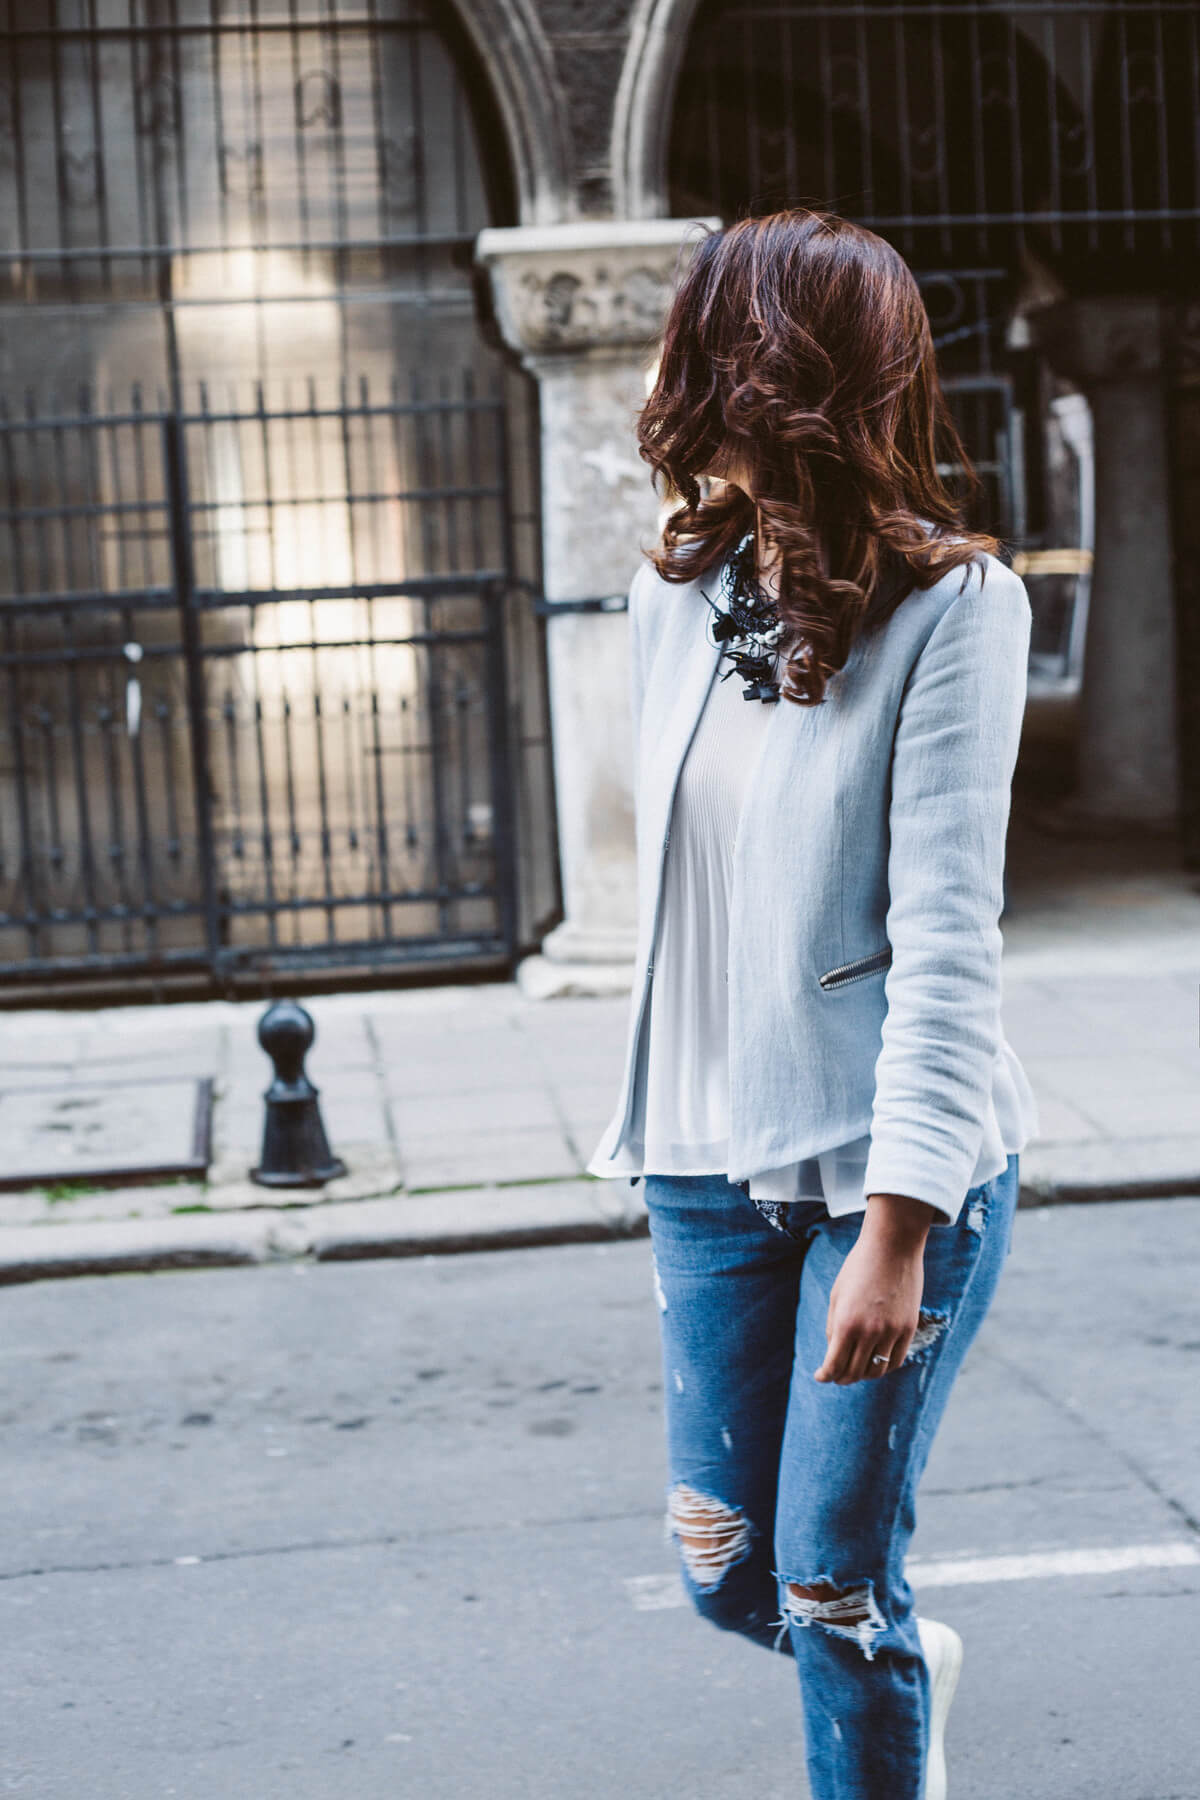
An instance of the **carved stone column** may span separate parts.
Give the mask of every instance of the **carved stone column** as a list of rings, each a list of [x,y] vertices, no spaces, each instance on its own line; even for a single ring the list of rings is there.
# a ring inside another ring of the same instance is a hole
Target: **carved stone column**
[[[1052,365],[1084,389],[1093,411],[1095,434],[1095,560],[1085,644],[1078,793],[1062,810],[1067,821],[1098,830],[1141,826],[1169,833],[1178,823],[1180,800],[1175,622],[1169,461],[1161,302],[1149,296],[1094,296],[1060,301],[1027,315],[1031,331]]]
[[[540,384],[544,584],[546,596],[564,609],[546,620],[551,720],[565,918],[516,972],[523,991],[535,996],[622,991],[630,986],[636,942],[636,883],[628,679],[628,617],[621,604],[642,556],[659,534],[659,505],[647,466],[636,453],[635,427],[675,284],[699,235],[694,219],[643,221],[588,221],[548,227],[488,228],[476,240],[475,258],[489,270],[499,328]],[[571,601],[612,597],[619,611],[572,610]]]

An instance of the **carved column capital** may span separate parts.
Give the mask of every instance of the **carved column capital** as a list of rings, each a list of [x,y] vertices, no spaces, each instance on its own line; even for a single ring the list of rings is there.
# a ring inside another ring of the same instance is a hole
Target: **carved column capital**
[[[696,225],[721,226],[718,218],[627,221],[586,221],[547,227],[486,228],[476,238],[475,259],[489,270],[498,322],[506,341],[536,373],[547,357],[629,356],[638,350],[650,352],[661,334],[673,293],[700,235]]]

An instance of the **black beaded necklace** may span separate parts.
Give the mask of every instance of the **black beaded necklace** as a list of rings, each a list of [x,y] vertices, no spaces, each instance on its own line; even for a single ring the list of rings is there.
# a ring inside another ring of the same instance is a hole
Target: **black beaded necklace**
[[[721,605],[701,590],[713,613],[707,622],[710,643],[721,646],[731,665],[720,674],[723,681],[736,672],[745,682],[743,699],[773,702],[780,698],[779,684],[774,675],[778,643],[786,628],[773,601],[756,581],[755,534],[752,530],[743,537],[723,567],[721,581]]]

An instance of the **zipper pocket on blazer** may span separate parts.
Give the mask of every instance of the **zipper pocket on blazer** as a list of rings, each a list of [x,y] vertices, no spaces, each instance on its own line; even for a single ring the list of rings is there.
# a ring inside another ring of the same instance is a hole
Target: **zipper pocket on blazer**
[[[892,959],[892,946],[889,944],[880,950],[830,970],[819,976],[819,982],[823,989],[829,990],[865,977],[881,968],[888,966]]]

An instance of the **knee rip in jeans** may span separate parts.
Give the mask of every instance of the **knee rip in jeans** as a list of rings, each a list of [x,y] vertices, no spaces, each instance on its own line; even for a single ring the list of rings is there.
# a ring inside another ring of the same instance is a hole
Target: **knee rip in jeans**
[[[875,1598],[873,1585],[869,1580],[857,1586],[841,1587],[826,1578],[809,1583],[788,1582],[785,1587],[784,1618],[805,1626],[818,1625],[832,1634],[859,1644],[866,1660],[875,1660],[874,1640],[887,1626]]]
[[[708,1593],[718,1588],[728,1571],[750,1554],[751,1526],[743,1512],[710,1495],[704,1494],[686,1484],[679,1483],[671,1490],[667,1520],[669,1533],[676,1540],[688,1574],[701,1592]]]

